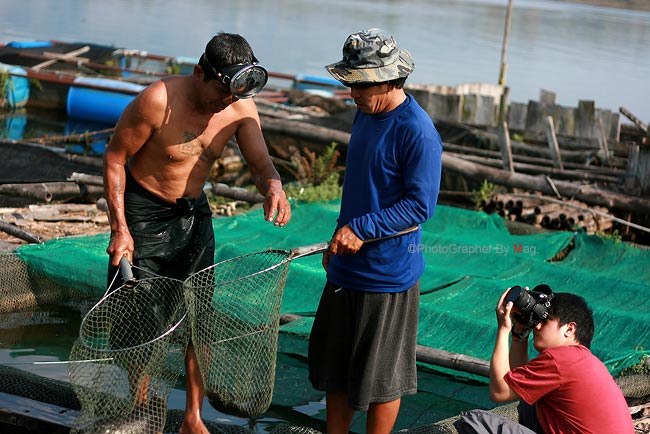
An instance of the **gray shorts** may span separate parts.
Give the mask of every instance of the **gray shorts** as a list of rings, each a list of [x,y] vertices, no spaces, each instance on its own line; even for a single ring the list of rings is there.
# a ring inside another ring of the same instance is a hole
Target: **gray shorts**
[[[349,407],[359,411],[366,411],[370,403],[392,402],[404,395],[417,393],[416,347],[419,303],[419,281],[409,290],[397,293],[364,292],[340,288],[329,283],[324,288],[309,340],[309,376],[314,389],[330,392],[347,392]]]

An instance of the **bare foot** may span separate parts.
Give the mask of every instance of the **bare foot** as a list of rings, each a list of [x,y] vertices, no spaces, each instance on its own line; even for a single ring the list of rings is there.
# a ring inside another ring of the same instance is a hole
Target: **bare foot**
[[[210,434],[210,433],[200,417],[198,418],[193,418],[186,416],[184,419],[179,431],[178,434]]]

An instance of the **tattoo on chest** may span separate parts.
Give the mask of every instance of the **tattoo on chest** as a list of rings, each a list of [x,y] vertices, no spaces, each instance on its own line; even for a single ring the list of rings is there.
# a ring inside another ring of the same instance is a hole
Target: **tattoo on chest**
[[[180,144],[181,153],[187,156],[195,156],[201,154],[203,150],[203,148],[200,143],[197,139],[198,136],[186,130],[183,134],[183,143]]]

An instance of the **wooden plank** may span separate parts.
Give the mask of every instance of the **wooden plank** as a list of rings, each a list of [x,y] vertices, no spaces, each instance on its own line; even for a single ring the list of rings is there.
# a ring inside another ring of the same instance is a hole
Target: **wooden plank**
[[[507,122],[510,128],[514,131],[524,131],[526,126],[526,120],[528,104],[520,103],[512,102],[514,103],[510,103],[508,112],[507,117]]]
[[[545,130],[549,147],[551,152],[551,155],[554,161],[554,166],[560,169],[560,170],[564,170],[561,158],[560,151],[555,131],[553,117],[548,115],[545,119]]]
[[[488,127],[492,128],[496,126],[496,119],[498,111],[498,107],[493,96],[485,95],[477,95],[477,102],[476,125]]]
[[[594,101],[586,100],[580,100],[578,106],[576,125],[576,136],[581,137],[594,137],[595,113],[595,105]]]
[[[539,100],[541,104],[546,105],[555,105],[556,103],[556,93],[548,90],[542,89],[540,89],[540,98]]]
[[[599,117],[597,121],[598,130],[599,132],[598,137],[601,148],[601,154],[603,157],[604,162],[608,165],[610,165],[610,157],[608,141],[603,124],[602,118]]]
[[[463,95],[447,95],[432,93],[430,96],[430,113],[434,119],[439,119],[456,122],[461,122],[461,109],[463,101]]]
[[[619,109],[619,111],[635,124],[639,129],[646,133],[648,133],[649,132],[648,125],[640,120],[640,119],[633,114],[627,109],[626,108],[621,106]]]
[[[478,125],[477,123],[478,115],[477,117],[478,107],[478,96],[474,94],[464,95],[463,96],[460,122],[472,125]]]
[[[37,70],[44,68],[51,65],[55,63],[60,59],[69,59],[74,58],[81,54],[83,54],[91,50],[89,46],[85,46],[81,48],[67,53],[59,54],[56,58],[45,61],[33,66],[32,69]],[[54,52],[49,54],[55,54]]]
[[[647,197],[650,193],[650,146],[643,146],[639,148],[638,161],[637,171],[636,173],[640,188],[640,192],[641,196]]]
[[[640,146],[635,143],[631,143],[629,147],[627,171],[628,175],[626,176],[625,183],[625,188],[629,193],[633,194],[638,187],[638,182],[637,175],[638,177],[639,156]]]
[[[0,421],[5,425],[27,429],[31,432],[53,434],[68,433],[78,415],[78,411],[40,402],[26,398],[0,392]]]
[[[576,123],[576,113],[577,111],[575,107],[570,107],[558,105],[553,106],[553,114],[552,114],[555,124],[556,134],[567,135],[571,136],[575,135]]]

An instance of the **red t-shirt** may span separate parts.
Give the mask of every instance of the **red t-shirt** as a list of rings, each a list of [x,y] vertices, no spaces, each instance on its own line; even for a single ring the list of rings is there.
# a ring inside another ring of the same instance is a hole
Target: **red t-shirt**
[[[536,403],[537,414],[540,425],[546,434],[634,434],[632,419],[623,394],[603,363],[582,345],[556,347],[545,350],[527,364],[509,371],[504,378],[510,387],[524,400],[529,404]]]

